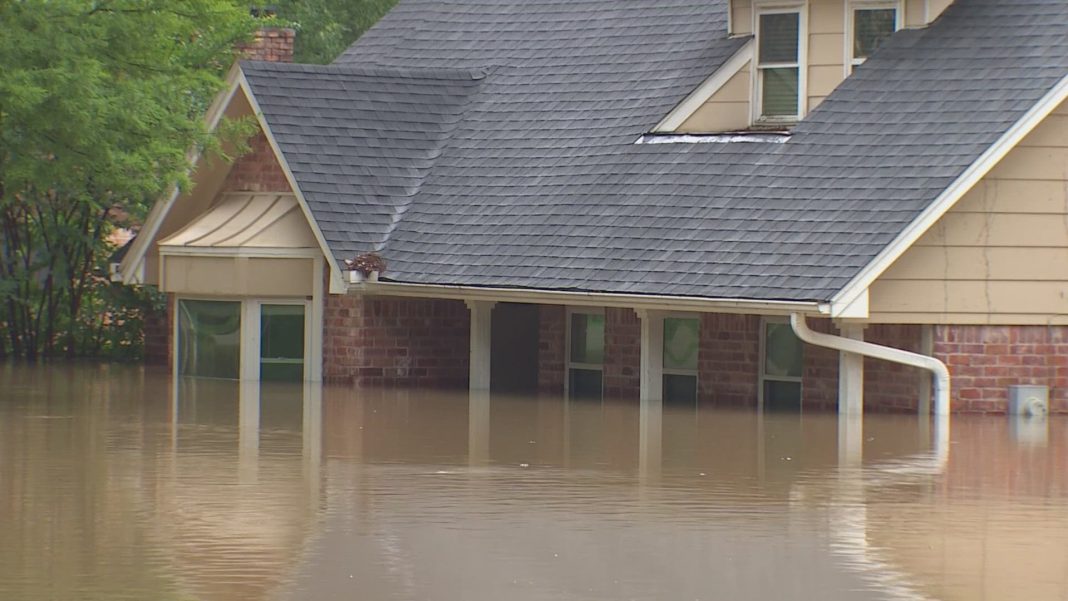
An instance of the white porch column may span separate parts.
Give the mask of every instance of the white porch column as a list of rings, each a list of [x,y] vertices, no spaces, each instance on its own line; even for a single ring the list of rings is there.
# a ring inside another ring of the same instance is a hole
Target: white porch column
[[[644,402],[649,401],[662,402],[663,398],[663,327],[664,317],[662,312],[645,310],[635,310],[641,322],[640,353],[640,400]]]
[[[863,415],[864,357],[858,354],[845,352],[840,352],[839,375],[839,395],[838,410],[840,414],[858,416]],[[864,324],[843,323],[839,325],[841,337],[860,341],[864,341]]]
[[[470,366],[469,389],[473,391],[486,391],[490,390],[491,370],[491,325],[492,311],[496,303],[489,301],[477,301],[467,300],[466,304],[470,311]]]

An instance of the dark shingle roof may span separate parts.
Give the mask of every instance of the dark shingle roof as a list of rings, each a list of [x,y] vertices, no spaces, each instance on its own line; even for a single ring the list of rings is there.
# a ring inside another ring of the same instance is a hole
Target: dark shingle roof
[[[256,96],[337,258],[373,248],[386,256],[389,279],[406,282],[778,300],[828,300],[1068,72],[1068,3],[1063,0],[960,0],[928,29],[900,32],[800,125],[787,144],[634,144],[744,42],[725,38],[724,0],[406,0],[330,67],[245,65]]]

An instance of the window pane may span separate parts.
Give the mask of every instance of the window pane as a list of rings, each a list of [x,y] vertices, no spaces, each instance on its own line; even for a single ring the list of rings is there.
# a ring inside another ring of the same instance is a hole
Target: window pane
[[[798,382],[769,381],[765,381],[764,396],[764,411],[799,411],[801,408],[801,395],[802,385]]]
[[[602,372],[599,370],[577,369],[571,369],[569,372],[569,394],[570,398],[578,400],[600,400],[602,397]]]
[[[794,63],[798,62],[799,36],[799,13],[776,13],[760,15],[759,48],[759,64]]]
[[[762,115],[766,117],[793,117],[798,114],[799,98],[799,84],[798,80],[799,70],[794,68],[761,69],[763,79],[762,98]]]
[[[862,9],[854,11],[854,45],[853,52],[854,58],[866,59],[876,50],[879,45],[894,33],[896,25],[896,9]]]
[[[180,375],[219,378],[235,379],[239,378],[241,302],[180,300],[178,304],[178,371]]]
[[[304,307],[297,305],[262,305],[261,310],[261,380],[274,380],[299,381],[303,379],[304,355]]]
[[[604,359],[604,315],[582,314],[577,313],[571,315],[571,350],[570,361],[574,363],[601,364]]]
[[[683,375],[665,374],[663,378],[663,391],[665,403],[675,405],[692,406],[696,406],[697,394],[697,377],[692,375]]]
[[[685,370],[697,370],[698,360],[699,320],[695,319],[665,318],[664,323],[663,365],[665,369]]]
[[[796,336],[788,324],[766,323],[765,357],[765,375],[770,376],[798,378],[802,377],[803,365],[802,343]]]

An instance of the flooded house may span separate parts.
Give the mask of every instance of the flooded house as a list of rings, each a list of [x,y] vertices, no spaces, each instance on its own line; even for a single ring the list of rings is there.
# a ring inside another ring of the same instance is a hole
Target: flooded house
[[[405,0],[330,65],[291,64],[292,31],[262,31],[257,58],[236,64],[206,119],[213,128],[224,119],[250,117],[260,126],[248,152],[232,163],[208,157],[196,161],[190,184],[158,202],[116,271],[124,283],[157,286],[169,297],[167,314],[145,335],[153,357],[182,375],[237,379],[332,381],[358,385],[457,388],[794,411],[814,409],[997,412],[1009,412],[1012,386],[1038,386],[1030,410],[1068,413],[1068,7],[1062,0],[483,0]]]

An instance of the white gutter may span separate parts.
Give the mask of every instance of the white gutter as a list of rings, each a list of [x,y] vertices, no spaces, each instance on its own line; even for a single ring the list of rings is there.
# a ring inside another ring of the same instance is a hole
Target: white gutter
[[[714,312],[748,314],[785,315],[799,312],[828,315],[830,310],[829,304],[814,302],[765,301],[631,294],[623,294],[479,287],[451,285],[436,285],[365,281],[358,284],[350,279],[348,293],[370,295],[488,301],[583,306],[613,307],[681,312]]]
[[[950,411],[950,374],[944,363],[932,357],[866,342],[815,332],[808,327],[805,316],[800,313],[792,313],[791,318],[791,326],[798,338],[805,342],[813,345],[875,358],[920,368],[931,372],[934,376],[934,415],[946,417],[947,424]]]

